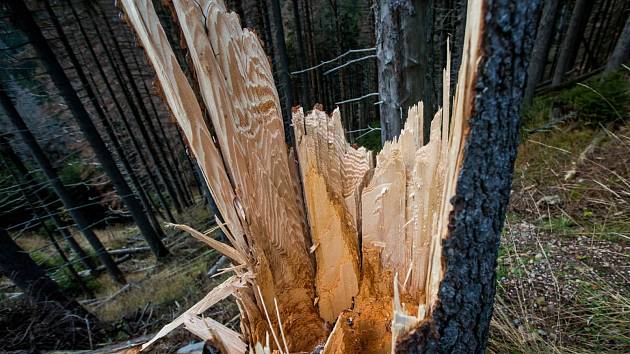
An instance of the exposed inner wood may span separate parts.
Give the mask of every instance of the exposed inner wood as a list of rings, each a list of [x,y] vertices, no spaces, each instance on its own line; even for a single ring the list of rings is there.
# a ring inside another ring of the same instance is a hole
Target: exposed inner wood
[[[429,142],[423,141],[423,102],[408,110],[404,128],[399,138],[387,142],[374,160],[371,152],[363,148],[354,149],[346,140],[338,109],[329,115],[317,108],[307,114],[300,108],[294,109],[292,119],[297,151],[290,152],[285,141],[279,101],[269,62],[255,34],[241,27],[237,15],[228,12],[220,0],[172,0],[172,4],[190,57],[196,83],[190,83],[182,71],[149,0],[121,0],[121,5],[158,76],[164,97],[187,138],[226,224],[219,224],[231,243],[224,244],[185,226],[177,225],[232,260],[234,276],[219,289],[163,329],[148,345],[181,324],[203,339],[210,340],[227,353],[243,353],[252,348],[256,353],[313,351],[319,345],[325,353],[388,353],[394,350],[396,339],[430,316],[444,272],[442,261],[442,241],[448,234],[449,216],[468,131],[467,120],[471,113],[482,21],[482,0],[470,0],[463,56],[455,97],[449,97],[450,58],[443,74],[443,104],[431,121]],[[234,295],[241,311],[241,334],[211,320],[199,317],[205,309],[227,295]],[[191,85],[198,85],[202,102],[197,101]],[[208,112],[212,127],[205,122],[202,111]]]
[[[354,149],[346,142],[338,109],[330,116],[316,108],[305,117],[301,107],[294,112],[293,123],[310,229],[317,264],[315,284],[317,292],[319,311],[323,319],[332,324],[340,312],[351,307],[353,298],[358,293],[360,273],[357,226],[360,220],[358,212],[364,177],[371,167],[371,153],[364,148]]]

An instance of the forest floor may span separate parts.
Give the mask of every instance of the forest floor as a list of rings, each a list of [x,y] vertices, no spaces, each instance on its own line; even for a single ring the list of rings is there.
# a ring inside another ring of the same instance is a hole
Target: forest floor
[[[628,122],[615,129],[573,121],[553,126],[549,130],[523,136],[516,165],[511,199],[499,253],[497,276],[497,294],[490,336],[489,350],[496,353],[523,352],[585,353],[590,352],[630,352],[630,126]]]

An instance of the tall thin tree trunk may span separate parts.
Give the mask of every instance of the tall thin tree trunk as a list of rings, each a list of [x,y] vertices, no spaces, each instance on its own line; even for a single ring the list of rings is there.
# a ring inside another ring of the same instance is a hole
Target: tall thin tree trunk
[[[455,13],[456,11],[455,30],[451,54],[452,59],[451,72],[451,82],[453,83],[457,82],[457,78],[462,58],[462,52],[464,45],[464,37],[466,25],[467,4],[467,0],[455,0]],[[455,89],[455,85],[451,85],[451,98]]]
[[[181,162],[170,142],[169,142],[172,138],[168,136],[164,127],[157,109],[153,100],[154,96],[142,76],[143,72],[142,68],[133,50],[129,49],[133,54],[131,56],[136,67],[137,72],[140,77],[140,81],[142,82],[142,86],[146,95],[158,128],[159,137],[157,138],[165,142],[166,150],[175,167],[175,172],[182,186],[187,198],[192,202],[194,198],[185,174],[185,167]]]
[[[53,189],[83,234],[94,250],[105,267],[107,271],[114,281],[122,284],[126,283],[123,273],[119,269],[94,232],[90,229],[90,223],[84,214],[79,204],[73,198],[62,183],[56,171],[46,156],[44,152],[27,126],[4,89],[0,86],[0,103],[22,139],[35,159],[38,165],[49,181]],[[24,18],[23,11],[28,11],[24,4],[16,5],[15,13]]]
[[[136,190],[144,210],[143,214],[148,216],[152,231],[147,234],[143,231],[142,234],[149,244],[156,243],[156,247],[152,249],[156,256],[160,256],[158,253],[163,246],[159,246],[161,243],[160,239],[165,237],[151,209],[151,205],[142,190],[142,186],[126,156],[124,150],[120,144],[107,115],[99,104],[96,94],[90,84],[81,64],[75,54],[66,36],[64,31],[51,6],[49,0],[44,0],[44,4],[47,11],[59,38],[73,66],[89,100],[91,101],[99,119],[104,127],[116,153]]]
[[[156,194],[161,205],[165,212],[170,222],[175,222],[175,219],[166,200],[149,164],[144,156],[143,149],[127,120],[126,115],[110,82],[110,76],[106,74],[97,54],[96,54],[90,39],[79,21],[79,28],[83,38],[85,40],[88,51],[111,98],[123,124],[125,131],[130,138],[133,146],[142,166],[146,173],[150,183]],[[133,102],[128,102],[132,110],[132,114],[137,115]],[[106,47],[105,49],[108,60],[111,59]],[[117,80],[121,80],[115,70]],[[130,101],[132,100],[127,96],[125,96]],[[109,65],[113,65],[111,61]],[[126,90],[124,93],[127,94]],[[173,203],[177,206],[178,204]],[[158,173],[160,177],[162,176]]]
[[[289,142],[291,142],[292,130],[290,127],[291,111],[293,104],[293,98],[291,82],[289,74],[289,65],[287,52],[284,35],[284,30],[279,0],[270,0],[271,4],[271,13],[273,18],[274,42],[274,46],[276,50],[277,60],[276,59],[278,73],[279,83],[278,87],[282,93],[283,105],[283,116],[285,136]]]
[[[140,114],[131,95],[127,89],[119,70],[100,32],[96,31],[97,36],[110,66],[114,72],[115,77],[132,113],[132,115],[143,139],[145,140],[150,160],[156,168],[157,174],[172,200],[176,210],[180,213],[183,210],[178,198],[177,194],[170,183],[157,159],[157,153],[154,148],[144,126],[141,121]],[[136,149],[139,156],[147,169],[147,172],[150,176],[150,180],[157,192],[158,196],[170,219],[174,219],[166,203],[161,196],[159,188],[152,177],[151,169],[144,159],[144,150],[139,143],[120,106],[117,101],[115,93],[108,83],[108,76],[100,64],[99,57],[94,51],[94,47],[73,5],[70,3],[72,12],[81,33],[86,42],[88,50],[95,62],[100,74],[105,82],[108,89],[120,114],[121,118]]]
[[[148,111],[142,95],[135,80],[127,61],[126,57],[123,52],[116,36],[110,25],[109,20],[105,14],[101,11],[101,16],[114,47],[114,51],[117,55],[127,80],[124,81],[128,83],[139,108],[151,138],[146,141],[148,146],[154,145],[158,148],[158,153],[154,155],[156,160],[159,164],[160,168],[163,168],[172,184],[175,188],[176,194],[182,206],[188,206],[189,202],[184,193],[182,183],[175,174],[175,170],[169,160],[161,140],[158,136],[154,125]],[[90,17],[94,28],[97,29],[97,23],[93,17]],[[74,7],[69,1],[71,7],[75,12]],[[97,35],[100,36],[100,34],[97,30]]]
[[[617,41],[614,49],[608,61],[606,68],[607,72],[613,71],[620,67],[628,58],[630,55],[630,16],[626,20],[623,30],[619,37]]]
[[[128,209],[141,232],[158,259],[168,255],[168,251],[164,246],[152,227],[140,204],[129,187],[93,123],[81,101],[42,33],[25,4],[21,2],[10,2],[13,19],[27,36],[31,42],[48,73],[72,113],[80,128],[93,150],[103,169],[114,185],[118,194]]]
[[[67,229],[68,225],[60,219],[56,212],[49,207],[46,202],[46,197],[41,189],[35,189],[33,193],[39,204],[41,204],[44,211],[49,217],[75,254],[83,265],[92,272],[96,271],[96,266],[90,257],[82,248]],[[7,141],[0,137],[0,150],[2,154],[8,161],[12,165],[9,171],[14,175],[15,179],[26,185],[35,185],[36,181],[31,175],[22,161]]]
[[[539,23],[535,42],[529,66],[527,83],[524,95],[524,105],[528,105],[532,103],[535,91],[543,76],[547,62],[550,47],[551,47],[556,22],[556,18],[560,3],[560,0],[547,0],[544,5]]]
[[[428,127],[434,111],[431,61],[429,57],[432,34],[432,1],[411,0],[404,2],[397,2],[386,0],[378,0],[376,4],[376,43],[378,62],[378,73],[380,102],[381,136],[382,143],[399,135],[403,124],[402,117],[406,117],[408,108],[420,100],[424,101],[424,109],[425,127]],[[428,128],[425,132],[425,138],[428,137]]]
[[[300,17],[299,4],[299,0],[292,0],[294,20],[295,24],[295,35],[298,52],[298,56],[300,57],[300,62],[304,63],[308,63],[306,53],[304,47],[304,42],[302,32],[302,26]],[[308,110],[312,109],[312,104],[309,92],[309,73],[305,71],[302,75],[301,87],[302,97],[302,102],[299,103]]]
[[[55,282],[47,276],[42,268],[18,245],[13,240],[4,229],[0,229],[0,272],[7,277],[17,286],[24,291],[25,294],[36,302],[44,302],[53,301],[59,303],[64,309],[73,314],[83,318],[94,321],[97,319],[74,300],[67,297]]]
[[[582,37],[589,18],[590,12],[596,1],[591,0],[576,0],[570,20],[568,29],[560,47],[558,62],[555,69],[552,81],[552,86],[557,86],[561,84],[566,73],[571,70],[576,60]]]

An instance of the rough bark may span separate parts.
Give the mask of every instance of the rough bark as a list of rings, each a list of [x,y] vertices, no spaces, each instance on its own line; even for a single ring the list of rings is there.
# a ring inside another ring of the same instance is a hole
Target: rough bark
[[[432,1],[411,0],[403,1],[377,0],[375,17],[376,29],[376,42],[378,65],[379,94],[381,102],[380,106],[381,136],[382,143],[399,135],[409,107],[421,100],[424,102],[426,124],[423,126],[428,127],[434,111],[433,96],[433,89],[430,66],[429,53],[432,34]],[[424,137],[428,136],[427,130]]]
[[[476,92],[473,103],[473,112],[469,122],[468,140],[463,153],[463,164],[457,182],[455,196],[451,199],[454,209],[450,216],[449,233],[443,242],[442,259],[445,269],[444,277],[439,288],[438,301],[429,320],[422,323],[408,335],[400,339],[397,345],[397,353],[465,353],[485,351],[494,298],[498,246],[510,193],[513,168],[519,137],[520,109],[530,51],[533,44],[533,37],[538,1],[498,0],[487,0],[483,9],[485,21],[481,50],[483,57],[478,70],[476,84],[470,88]]]
[[[609,72],[617,69],[627,60],[630,55],[630,17],[628,17],[625,23],[623,30],[618,39],[612,54],[609,59],[606,67],[606,71]]]
[[[135,196],[129,187],[108,149],[91,120],[89,115],[49,45],[25,4],[20,2],[10,2],[13,20],[24,32],[31,42],[56,87],[66,103],[83,134],[93,150],[104,171],[109,177],[116,189],[118,194],[131,214],[138,227],[158,258],[168,255],[168,252],[155,233],[139,202],[135,198]]]
[[[528,105],[532,103],[536,87],[542,80],[547,62],[549,50],[551,46],[556,22],[556,18],[559,8],[560,0],[547,0],[544,5],[538,27],[534,46],[529,66],[527,83],[524,95],[524,105]]]
[[[581,41],[591,10],[596,1],[588,0],[576,0],[572,13],[568,28],[561,45],[557,64],[554,73],[552,81],[552,86],[557,86],[561,84],[566,73],[572,68],[577,56]]]
[[[95,251],[101,261],[112,278],[116,281],[123,284],[126,282],[124,276],[93,231],[90,228],[90,223],[81,210],[79,204],[75,201],[62,183],[57,173],[33,135],[16,109],[8,95],[4,89],[0,86],[0,102],[10,120],[27,146],[39,166],[48,179],[53,189],[87,240]]]

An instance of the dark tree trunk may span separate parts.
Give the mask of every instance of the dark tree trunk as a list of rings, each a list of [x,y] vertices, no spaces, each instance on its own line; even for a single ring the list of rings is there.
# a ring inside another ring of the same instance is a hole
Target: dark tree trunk
[[[430,52],[432,40],[432,1],[412,0],[414,1],[398,2],[386,0],[378,0],[375,8],[376,40],[380,104],[381,136],[382,143],[399,135],[403,125],[402,117],[406,117],[408,108],[422,100],[425,108],[424,113],[425,127],[429,127],[434,111],[433,88]],[[426,138],[428,134],[428,128],[425,133]]]
[[[141,206],[130,189],[94,125],[81,101],[42,33],[25,4],[21,2],[10,2],[13,20],[28,37],[56,87],[71,111],[80,128],[93,150],[103,169],[114,185],[118,194],[128,209],[141,232],[158,258],[166,256],[168,252],[153,229]]]
[[[110,82],[110,76],[106,74],[104,69],[99,59],[100,57],[96,54],[92,43],[79,19],[75,17],[77,21],[81,35],[86,42],[86,46],[111,98],[123,124],[126,132],[130,139],[143,168],[144,168],[150,183],[155,191],[159,201],[167,216],[170,222],[175,222],[175,219],[171,212],[169,205],[164,197],[157,181],[150,167],[143,154],[144,150],[141,145],[128,122],[124,111]],[[123,91],[131,109],[134,117],[137,117],[138,113],[127,91],[123,86]],[[118,71],[115,70],[113,62],[107,48],[104,48],[107,57],[111,66],[114,68],[115,76],[122,87],[122,80],[119,75]],[[179,204],[175,198],[176,196],[172,195],[176,209]],[[164,182],[168,191],[174,193],[166,183]],[[158,170],[158,176],[162,176]],[[181,206],[178,210],[181,211]]]
[[[455,27],[455,32],[453,40],[451,55],[452,60],[451,63],[451,95],[453,94],[456,85],[459,69],[461,63],[463,46],[464,46],[464,39],[466,24],[467,4],[467,0],[455,0],[455,9],[456,14]]]
[[[165,248],[160,240],[165,237],[151,209],[150,203],[142,191],[142,187],[131,165],[126,157],[124,150],[120,144],[107,115],[100,105],[96,95],[90,84],[81,64],[75,55],[62,27],[57,18],[48,0],[44,0],[44,4],[59,38],[70,60],[85,91],[88,98],[91,102],[122,164],[137,191],[141,203],[144,210],[142,214],[148,216],[151,226],[143,230],[141,227],[141,232],[143,236],[147,241],[149,245],[153,245],[152,250],[157,257],[161,256],[160,254]],[[133,214],[135,222],[138,222]],[[141,224],[145,220],[140,220]]]
[[[44,270],[31,258],[27,252],[17,245],[4,229],[0,229],[0,272],[7,277],[17,286],[30,298],[36,302],[44,302],[53,301],[58,303],[67,311],[82,318],[86,318],[94,321],[95,317],[86,310],[74,300],[66,297],[57,284],[45,274]]]
[[[176,154],[174,149],[169,141],[173,138],[168,136],[165,129],[160,116],[153,100],[154,95],[148,87],[145,80],[142,76],[143,72],[142,68],[133,50],[130,48],[129,50],[134,63],[145,93],[150,105],[152,113],[158,128],[158,139],[165,142],[166,150],[174,165],[176,175],[182,186],[187,198],[191,203],[195,200],[185,174],[185,167]]]
[[[630,16],[626,20],[623,30],[619,37],[617,41],[614,49],[609,59],[606,67],[606,71],[609,72],[617,69],[627,60],[630,55]]]
[[[100,32],[96,30],[97,36],[107,59],[113,71],[120,88],[132,112],[132,116],[137,124],[142,137],[146,142],[150,158],[157,171],[158,176],[170,195],[177,212],[182,212],[182,207],[176,193],[167,179],[163,174],[163,170],[156,159],[156,152],[141,121],[140,114],[131,96],[124,83],[124,81]],[[131,139],[142,163],[144,164],[150,177],[150,181],[158,194],[158,196],[170,219],[174,220],[166,202],[161,195],[160,189],[152,176],[152,171],[144,158],[144,150],[140,145],[131,127],[127,121],[124,113],[116,98],[116,95],[108,81],[108,76],[100,64],[99,57],[95,52],[91,41],[72,3],[69,3],[75,19],[79,27],[81,33],[86,42],[86,46],[91,54],[112,98]]]
[[[556,18],[560,3],[560,0],[546,0],[542,12],[537,31],[536,38],[529,66],[527,83],[524,95],[524,105],[528,105],[532,103],[536,87],[542,80],[547,62],[550,47],[551,47],[556,22]]]
[[[176,176],[173,167],[168,159],[167,154],[161,141],[157,136],[155,127],[149,114],[142,95],[135,80],[127,61],[126,57],[119,44],[116,36],[110,25],[109,20],[105,14],[101,12],[101,16],[111,40],[114,46],[114,50],[117,55],[127,80],[121,84],[128,83],[138,106],[146,124],[147,129],[150,134],[145,139],[150,150],[154,150],[153,146],[157,146],[158,152],[152,153],[160,169],[164,170],[175,189],[175,193],[179,201],[182,206],[188,206],[189,204],[184,192],[181,181]],[[93,17],[90,18],[95,29],[100,37],[97,24],[94,18],[96,14],[92,12]],[[138,123],[141,131],[145,128],[142,121]],[[69,2],[74,13],[74,6]]]
[[[43,200],[38,197],[37,190],[31,191],[34,185],[26,182],[9,166],[6,161],[2,160],[3,164],[3,167],[9,168],[18,188],[26,201],[28,206],[32,212],[37,218],[39,226],[43,229],[46,235],[69,271],[71,275],[75,280],[84,293],[91,297],[95,297],[91,290],[87,287],[85,283],[74,267],[72,262],[68,258],[56,239],[53,232],[43,220],[49,219],[48,215],[48,210],[45,206]],[[0,141],[1,146],[4,150],[4,142]]]
[[[451,199],[454,209],[450,218],[448,235],[443,241],[442,259],[445,269],[444,277],[440,285],[437,304],[433,308],[431,317],[397,342],[397,353],[485,353],[494,300],[498,247],[510,193],[513,169],[519,138],[520,110],[528,62],[534,39],[535,25],[539,1],[503,0],[486,0],[483,9],[485,22],[480,47],[483,56],[478,66],[476,82],[471,87],[474,92],[468,137],[463,153],[462,167],[457,183],[455,196]]]
[[[289,67],[288,58],[284,35],[284,31],[279,0],[270,0],[271,4],[271,13],[273,18],[274,42],[275,52],[277,56],[276,59],[279,82],[278,87],[282,94],[281,100],[283,108],[283,116],[285,136],[288,143],[292,146],[292,130],[290,126],[291,112],[293,104],[293,97],[290,77],[289,74]]]
[[[573,10],[568,29],[560,47],[558,61],[553,75],[552,86],[557,86],[561,84],[566,73],[571,70],[575,62],[585,28],[589,18],[590,12],[595,2],[592,0],[577,0]]]
[[[307,58],[306,53],[304,47],[304,43],[302,33],[302,27],[300,18],[300,14],[298,0],[292,0],[294,20],[295,24],[295,33],[296,41],[300,62],[307,63]],[[302,95],[300,104],[307,110],[312,109],[312,104],[309,92],[309,73],[305,71],[302,75],[301,88],[301,93]]]
[[[93,248],[109,274],[117,282],[122,283],[126,283],[124,276],[117,266],[96,235],[90,228],[90,223],[81,210],[79,204],[75,201],[62,183],[57,173],[33,135],[16,109],[4,88],[0,87],[0,103],[4,109],[8,117],[15,127],[18,133],[30,151],[42,171],[48,179],[53,189],[67,210],[75,221],[82,233]],[[24,10],[28,11],[21,2],[16,10]],[[14,12],[20,16],[25,17],[18,11]]]
[[[96,267],[89,255],[85,252],[67,229],[68,225],[60,219],[56,212],[49,207],[45,201],[46,197],[44,192],[38,188],[33,191],[35,197],[42,208],[52,221],[57,229],[62,235],[72,250],[76,255],[81,263],[92,272],[96,271]],[[2,154],[8,161],[11,165],[10,169],[16,180],[27,186],[33,186],[37,183],[31,175],[23,162],[12,148],[9,143],[0,136],[0,150]]]
[[[263,37],[266,44],[265,49],[267,54],[269,58],[275,58],[274,51],[274,40],[272,35],[271,24],[271,19],[269,13],[267,4],[267,0],[256,0],[258,6],[261,14],[262,32]],[[275,59],[272,59],[272,65],[274,61],[275,63]]]

